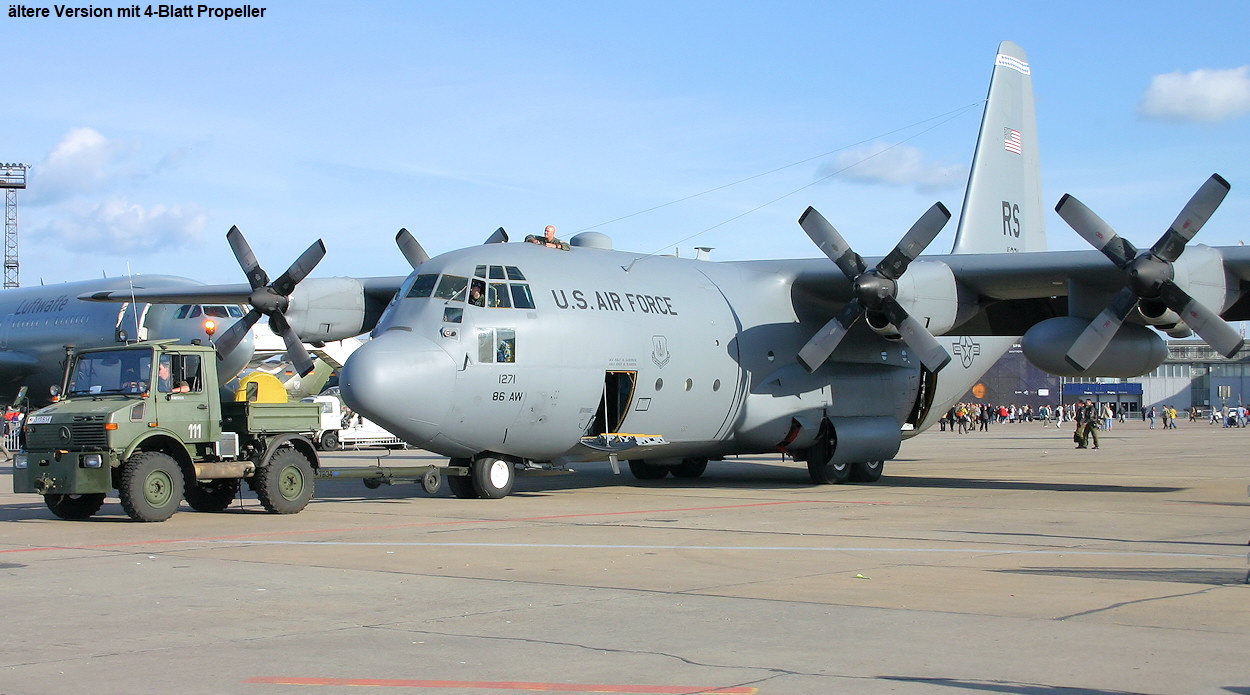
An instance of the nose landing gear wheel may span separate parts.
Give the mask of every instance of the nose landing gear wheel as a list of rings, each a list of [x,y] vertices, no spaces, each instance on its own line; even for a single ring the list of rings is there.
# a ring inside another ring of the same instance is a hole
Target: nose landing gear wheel
[[[489,499],[497,499],[505,497],[511,492],[515,479],[515,470],[512,462],[489,456],[484,456],[473,460],[471,477],[473,482],[473,486],[479,497]]]

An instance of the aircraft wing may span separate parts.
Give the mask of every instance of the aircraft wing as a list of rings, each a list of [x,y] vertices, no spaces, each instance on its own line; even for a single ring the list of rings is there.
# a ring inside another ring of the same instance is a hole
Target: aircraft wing
[[[102,290],[80,294],[78,298],[86,301],[109,302],[126,302],[133,301],[157,304],[247,304],[253,291],[248,283],[187,286],[137,286],[133,289]],[[357,278],[365,294],[371,298],[389,301],[405,280],[407,276],[392,276],[390,277]],[[320,279],[313,278],[303,281],[314,286]]]

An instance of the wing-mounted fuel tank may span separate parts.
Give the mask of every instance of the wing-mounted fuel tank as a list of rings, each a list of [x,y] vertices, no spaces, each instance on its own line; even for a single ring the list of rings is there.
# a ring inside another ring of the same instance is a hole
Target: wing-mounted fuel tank
[[[290,304],[284,313],[287,320],[304,342],[324,342],[344,339],[361,334],[365,329],[366,303],[364,289],[360,281],[353,278],[339,277],[335,278],[309,278],[300,283],[290,295]]]
[[[1167,358],[1167,345],[1158,333],[1142,325],[1127,323],[1122,325],[1100,356],[1085,371],[1068,362],[1066,355],[1089,324],[1089,320],[1078,317],[1056,317],[1041,322],[1031,327],[1021,339],[1022,352],[1030,362],[1047,373],[1059,376],[1084,376],[1131,377],[1150,372]]]

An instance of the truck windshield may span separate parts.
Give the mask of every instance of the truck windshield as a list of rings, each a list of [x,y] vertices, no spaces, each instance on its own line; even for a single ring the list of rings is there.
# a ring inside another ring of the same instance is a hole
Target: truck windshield
[[[137,394],[147,391],[152,358],[151,352],[142,350],[119,350],[88,353],[78,356],[69,382],[67,396],[75,396],[124,393]]]

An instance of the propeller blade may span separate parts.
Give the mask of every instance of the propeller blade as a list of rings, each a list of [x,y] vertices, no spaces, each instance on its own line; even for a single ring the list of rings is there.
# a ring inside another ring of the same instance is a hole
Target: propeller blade
[[[799,219],[799,224],[821,251],[835,263],[847,278],[853,281],[867,269],[863,260],[849,245],[837,231],[818,211],[809,206]]]
[[[826,323],[800,350],[797,359],[809,373],[815,372],[829,357],[855,322],[863,313],[858,298],[846,304],[841,311]]]
[[[1232,358],[1242,347],[1245,341],[1236,330],[1213,311],[1193,298],[1173,282],[1167,282],[1161,289],[1160,299],[1171,309],[1177,313],[1189,328],[1199,335],[1208,345],[1226,358]]]
[[[276,280],[271,285],[273,290],[284,297],[288,297],[292,292],[297,284],[309,274],[326,254],[326,249],[322,240],[318,239]]]
[[[1222,202],[1230,189],[1230,184],[1217,174],[1213,174],[1198,190],[1186,205],[1171,226],[1151,249],[1151,253],[1160,258],[1169,262],[1175,261],[1182,253],[1186,245],[1202,227]]]
[[[235,322],[232,326],[219,336],[214,343],[219,359],[223,359],[229,356],[249,332],[262,314],[257,309],[253,308],[242,318]]]
[[[401,228],[397,234],[395,240],[401,252],[412,268],[414,269],[430,259],[428,254],[412,234],[405,228]]]
[[[888,321],[897,328],[903,340],[917,355],[928,370],[935,373],[951,361],[950,355],[920,321],[911,316],[899,302],[892,295],[882,298],[880,309],[885,315]]]
[[[242,233],[237,226],[232,226],[226,235],[229,244],[238,262],[245,273],[253,290],[269,284],[269,277],[260,266],[254,254]]]
[[[922,215],[898,244],[877,267],[878,272],[892,280],[897,280],[905,271],[910,263],[916,259],[940,232],[952,215],[942,203],[938,202]]]
[[[315,368],[312,358],[295,332],[282,314],[273,314],[269,320],[270,329],[283,338],[286,349],[286,356],[291,362],[301,377],[305,376]]]
[[[1124,288],[1116,297],[1084,330],[1065,355],[1067,362],[1082,371],[1088,369],[1103,352],[1122,324],[1125,318],[1139,302],[1138,297],[1130,288]]]
[[[1071,195],[1065,194],[1056,206],[1056,211],[1064,221],[1089,243],[1100,251],[1118,267],[1122,269],[1137,255],[1137,249],[1129,242],[1121,237],[1104,221],[1090,209]]]
[[[484,244],[504,243],[508,242],[509,238],[504,228],[500,227],[485,240]]]

